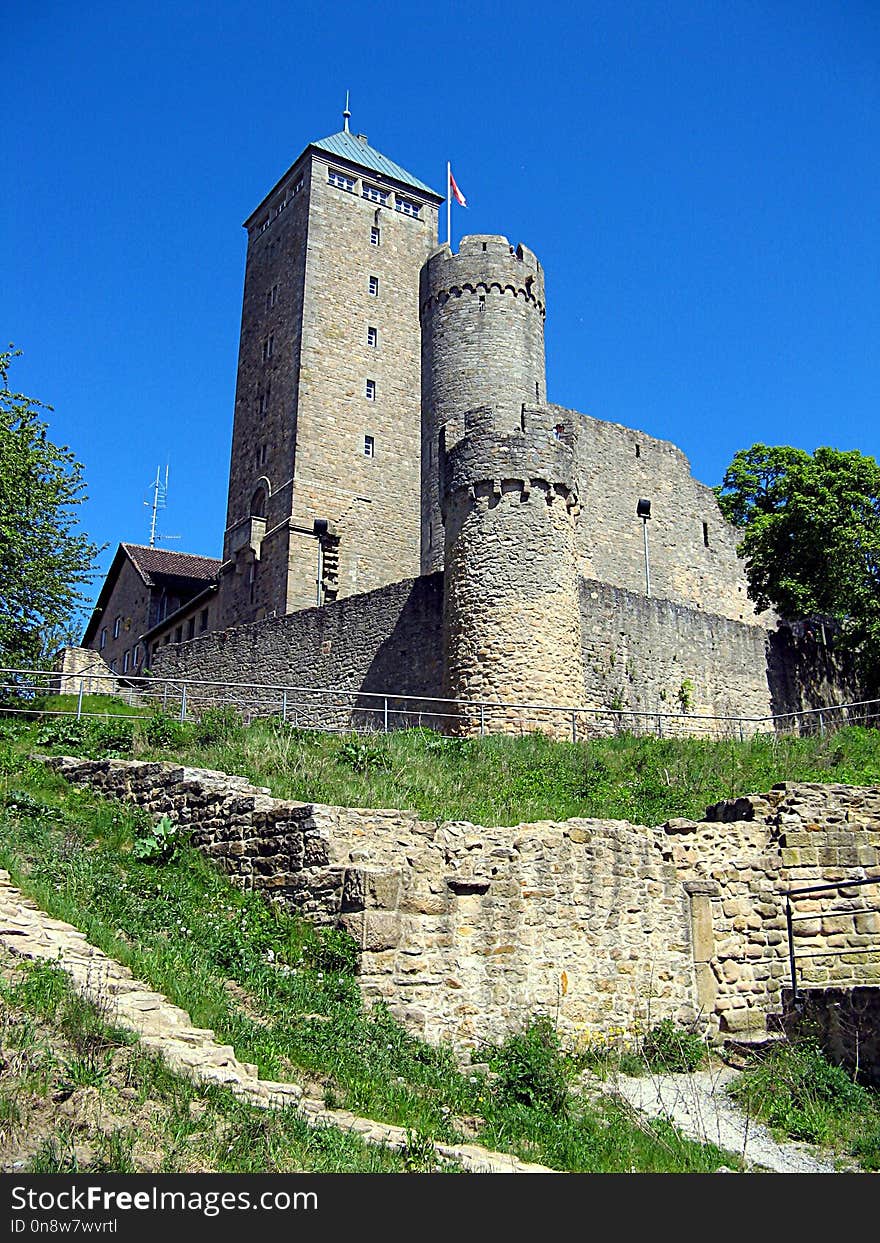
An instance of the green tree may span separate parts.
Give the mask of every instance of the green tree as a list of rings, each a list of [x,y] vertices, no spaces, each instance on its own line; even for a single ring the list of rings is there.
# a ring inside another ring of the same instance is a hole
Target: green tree
[[[716,492],[724,515],[744,533],[738,550],[745,559],[750,595],[760,609],[772,607],[790,621],[818,614],[833,617],[840,625],[840,642],[858,657],[863,677],[874,690],[880,685],[880,467],[872,456],[820,446],[813,454],[792,447],[757,444],[736,454]]]
[[[43,664],[60,638],[67,635],[84,598],[77,588],[89,582],[98,548],[77,528],[76,511],[86,498],[82,466],[68,447],[53,444],[41,413],[52,408],[9,388],[8,376],[12,359],[22,353],[11,346],[7,352],[0,352],[0,666]]]

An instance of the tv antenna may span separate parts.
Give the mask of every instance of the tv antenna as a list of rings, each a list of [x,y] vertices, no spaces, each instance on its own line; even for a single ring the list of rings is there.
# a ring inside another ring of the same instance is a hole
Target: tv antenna
[[[150,486],[151,499],[145,499],[144,505],[150,508],[151,512],[149,540],[149,547],[154,548],[158,540],[166,540],[179,539],[180,535],[162,535],[157,532],[157,520],[159,511],[166,508],[168,488],[169,467],[166,463],[164,482],[161,475],[161,466],[157,467],[156,478]]]

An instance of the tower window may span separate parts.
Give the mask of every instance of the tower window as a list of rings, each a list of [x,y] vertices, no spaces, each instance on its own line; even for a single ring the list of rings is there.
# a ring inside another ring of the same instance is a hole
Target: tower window
[[[278,285],[277,283],[267,292],[266,299],[266,308],[267,310],[276,305],[278,294]]]
[[[113,638],[115,639],[119,637],[121,625],[121,616],[117,616],[114,621],[113,632]]]
[[[372,379],[366,379],[365,393],[367,400],[375,400],[376,396],[376,382]]]
[[[484,295],[480,295],[479,300],[479,310],[481,313],[485,311],[486,299]]]
[[[266,231],[269,225],[270,221],[268,214],[261,222],[259,226],[259,233],[261,234]]]
[[[103,650],[105,648],[107,639],[107,628],[103,627],[100,633],[100,639],[99,650]]]
[[[366,199],[383,206],[387,204],[388,198],[388,193],[376,186],[364,183],[362,192],[362,196]]]
[[[272,357],[274,348],[274,334],[271,334],[263,340],[262,347],[262,359],[264,363]]]
[[[535,397],[537,401],[540,395],[539,390],[539,381],[535,380]]]
[[[635,456],[637,459],[640,458],[640,444],[636,443],[635,446]]]
[[[128,671],[130,662],[130,650],[126,650],[123,655],[123,671],[124,673]]]
[[[371,274],[369,277],[369,294],[373,296],[378,296],[379,290],[379,277]]]
[[[398,212],[418,219],[420,214],[420,209],[419,205],[410,200],[396,196],[395,208]]]
[[[267,443],[263,443],[259,446],[258,455],[258,465],[261,466],[265,465],[267,458]]]
[[[372,326],[368,326],[367,333],[367,345],[373,348],[377,348],[378,342],[378,332],[376,327]]]
[[[379,246],[381,240],[379,227],[372,225],[370,235],[370,241],[372,245]]]
[[[277,208],[277,214],[281,214],[282,211],[286,208],[287,204],[287,199],[285,198],[280,201]]]
[[[331,168],[328,173],[328,180],[329,184],[348,191],[353,192],[355,188],[355,179],[343,173]]]
[[[371,458],[375,457],[375,438],[371,435],[365,435],[364,440],[364,456]]]
[[[301,176],[294,185],[291,194],[291,198],[297,194],[302,190],[303,186],[303,180]]]
[[[268,412],[270,389],[268,385],[266,390],[259,395],[258,404],[259,415],[264,415]]]
[[[703,522],[702,525],[704,546],[708,548],[710,546],[709,533],[709,528],[707,522]]]

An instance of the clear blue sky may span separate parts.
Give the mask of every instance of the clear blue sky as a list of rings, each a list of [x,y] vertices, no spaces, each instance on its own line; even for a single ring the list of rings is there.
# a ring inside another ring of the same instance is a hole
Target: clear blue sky
[[[442,192],[447,158],[470,205],[454,210],[453,232],[498,232],[535,249],[546,270],[548,391],[552,401],[677,442],[704,483],[717,484],[735,451],[756,442],[855,448],[880,458],[880,4],[873,0],[600,0],[426,5],[160,0],[142,3],[48,1],[5,7],[0,87],[4,125],[0,333],[26,352],[12,370],[13,386],[53,405],[52,432],[84,461],[89,488],[82,525],[106,549],[103,572],[119,540],[147,542],[149,514],[143,503],[158,464],[171,461],[171,488],[160,529],[182,537],[166,547],[218,556],[224,522],[245,246],[241,223],[307,143],[339,130],[345,89],[352,90],[352,129],[368,133],[371,144]]]

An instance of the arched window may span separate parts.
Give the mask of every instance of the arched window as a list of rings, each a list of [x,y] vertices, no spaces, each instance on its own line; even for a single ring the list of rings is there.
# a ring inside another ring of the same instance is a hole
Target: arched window
[[[250,514],[254,517],[265,518],[267,514],[268,495],[266,487],[261,484],[256,489],[251,497]]]

